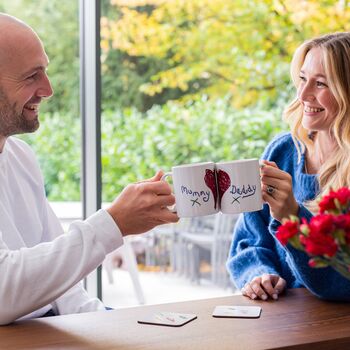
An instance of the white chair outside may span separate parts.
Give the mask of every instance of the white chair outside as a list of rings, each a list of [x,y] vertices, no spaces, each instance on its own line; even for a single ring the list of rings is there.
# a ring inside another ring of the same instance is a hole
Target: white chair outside
[[[219,213],[216,216],[214,231],[214,237],[211,254],[212,274],[212,279],[213,283],[225,288],[230,286],[231,284],[228,272],[226,268],[226,263],[228,256],[232,238],[233,230],[240,214],[230,215]]]
[[[227,288],[230,284],[228,273],[226,270],[226,263],[234,226],[238,218],[238,215],[228,215],[220,213],[205,218],[203,224],[196,224],[191,232],[180,232],[179,235],[182,239],[183,243],[182,248],[184,251],[183,255],[186,257],[189,271],[187,275],[191,280],[191,281],[199,283],[201,275],[200,271],[201,263],[200,254],[201,250],[209,251],[210,255],[211,275],[211,279],[212,283]]]
[[[132,281],[135,293],[137,299],[139,304],[145,304],[145,299],[143,290],[140,281],[139,274],[136,257],[133,249],[129,239],[125,236],[123,245],[119,248],[107,255],[103,263],[103,268],[105,269],[109,283],[114,284],[113,270],[114,268],[114,260],[118,255],[122,256],[123,264],[128,272]]]
[[[190,218],[181,218],[177,224],[159,226],[155,228],[147,234],[146,255],[146,265],[151,266],[159,266],[165,271],[170,264],[171,271],[180,275],[184,276],[194,283],[199,283],[201,276],[201,256],[205,251],[210,257],[210,279],[212,283],[225,288],[231,286],[229,276],[226,270],[226,262],[231,241],[233,229],[239,215],[228,215],[219,213],[214,215]]]

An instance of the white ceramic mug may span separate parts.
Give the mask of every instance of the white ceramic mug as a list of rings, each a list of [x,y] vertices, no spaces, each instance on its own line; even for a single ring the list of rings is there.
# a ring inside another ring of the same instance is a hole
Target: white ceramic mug
[[[216,163],[218,194],[221,211],[226,214],[233,214],[261,210],[263,206],[260,177],[259,159],[247,159],[245,160],[240,160]]]
[[[194,217],[214,214],[218,212],[219,210],[217,199],[217,193],[215,171],[215,163],[211,162],[207,162],[203,163],[200,163],[176,166],[172,167],[172,171],[163,175],[162,180],[164,180],[171,175],[172,178],[176,204],[176,212],[179,217]]]

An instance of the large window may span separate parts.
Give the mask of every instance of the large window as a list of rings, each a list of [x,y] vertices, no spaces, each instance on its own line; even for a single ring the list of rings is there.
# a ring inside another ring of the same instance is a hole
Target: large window
[[[275,134],[286,128],[281,119],[282,110],[294,94],[289,77],[289,68],[291,57],[297,45],[306,39],[318,34],[349,28],[347,17],[350,11],[345,1],[291,1],[181,0],[105,0],[100,2],[102,7],[101,30],[102,103],[102,184],[104,201],[110,201],[127,183],[150,177],[159,169],[169,170],[173,165],[203,161],[215,161],[259,157],[267,143]],[[193,264],[180,272],[197,269],[197,273],[189,276],[198,282],[198,276],[213,269],[212,248],[200,246],[197,239],[185,240],[181,230],[174,236],[166,229],[146,235],[145,254],[138,253],[139,267],[168,270],[179,269],[174,262],[174,248],[182,250],[181,258],[184,264]],[[225,239],[220,264],[224,265],[230,239]],[[122,256],[116,258],[116,264],[120,263]]]
[[[266,5],[256,6],[256,0],[245,6],[236,1],[155,1],[103,0],[101,4],[101,22],[102,142],[102,197],[105,202],[111,201],[128,183],[151,177],[159,169],[170,170],[172,166],[187,163],[259,157],[269,139],[283,128],[280,120],[280,103],[290,97],[288,83],[288,62],[291,55],[280,53],[285,43],[272,36],[273,29],[266,26],[273,11]],[[121,275],[113,276],[113,265],[125,267],[131,276],[130,290],[135,289],[135,303],[142,302],[150,283],[159,291],[168,286],[161,294],[170,297],[157,300],[170,301],[177,297],[171,291],[172,282],[168,276],[180,276],[177,285],[187,281],[188,285],[197,286],[195,293],[178,292],[183,299],[201,297],[203,286],[207,282],[229,292],[232,286],[225,268],[225,263],[231,239],[231,231],[220,237],[220,241],[214,238],[215,217],[205,222],[187,223],[183,219],[177,227],[161,227],[140,237],[130,238],[125,247],[108,258],[103,281],[103,296],[110,306],[122,307],[116,282],[115,298],[111,300],[110,285],[114,278],[121,280]],[[277,45],[275,56],[269,53],[271,39]],[[145,302],[156,302],[157,298],[147,295]],[[260,21],[252,20],[252,13]],[[136,269],[135,256],[137,260],[139,274]],[[130,247],[135,253],[134,257],[130,253]],[[211,297],[219,290],[213,289]],[[283,25],[278,20],[276,26]],[[252,38],[246,33],[254,33]],[[276,71],[276,61],[280,67]]]
[[[287,128],[281,121],[281,112],[294,93],[289,77],[289,66],[292,54],[297,46],[307,38],[324,33],[350,29],[349,7],[346,1],[299,1],[173,0],[78,0],[71,1],[49,0],[14,0],[0,3],[0,11],[15,15],[33,27],[42,39],[50,59],[49,73],[55,94],[41,109],[41,129],[34,134],[22,136],[32,145],[38,156],[44,174],[47,194],[64,223],[82,216],[82,199],[85,203],[84,208],[97,208],[101,202],[110,203],[127,184],[153,176],[158,169],[168,170],[174,165],[204,161],[216,161],[259,157],[267,143],[275,134]],[[184,273],[174,261],[175,249],[180,249],[183,262],[191,265],[196,284],[212,273],[211,248],[200,246],[198,242],[182,240],[181,231],[189,228],[183,220],[181,228],[166,228],[130,239],[123,250],[105,262],[107,273],[94,275],[95,285],[88,290],[103,297],[103,290],[109,290],[107,285],[112,266],[127,263],[138,301],[142,302],[143,296],[136,270]],[[226,238],[220,263],[223,267],[229,243]],[[110,306],[123,306],[117,300],[107,299]],[[93,31],[96,23],[100,23],[100,32]],[[79,52],[83,53],[83,63],[80,67]],[[221,286],[230,285],[226,276]],[[81,191],[82,178],[87,186]],[[100,45],[93,41],[100,37]],[[86,123],[81,123],[80,113]],[[96,52],[101,54],[96,60]]]

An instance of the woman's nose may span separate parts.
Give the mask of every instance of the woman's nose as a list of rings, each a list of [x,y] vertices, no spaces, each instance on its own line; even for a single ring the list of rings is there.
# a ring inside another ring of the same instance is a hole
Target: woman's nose
[[[316,98],[312,87],[309,83],[305,83],[299,87],[298,95],[300,100],[303,101],[312,101]]]

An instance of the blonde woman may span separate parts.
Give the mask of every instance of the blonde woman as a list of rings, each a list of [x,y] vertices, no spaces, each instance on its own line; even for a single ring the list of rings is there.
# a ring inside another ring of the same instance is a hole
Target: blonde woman
[[[293,215],[310,219],[316,210],[316,200],[331,188],[335,189],[345,186],[350,186],[350,33],[335,33],[307,41],[298,48],[294,55],[291,66],[291,75],[297,91],[295,100],[286,109],[284,117],[290,126],[291,132],[279,135],[269,144],[262,157],[261,180],[265,204],[262,211],[243,214],[236,225],[227,266],[233,280],[242,290],[242,294],[252,299],[278,299],[278,295],[286,288],[306,287],[314,294],[323,299],[350,301],[350,282],[330,268],[320,269],[309,269],[307,255],[290,247],[285,248],[276,240],[275,233],[283,218]]]

